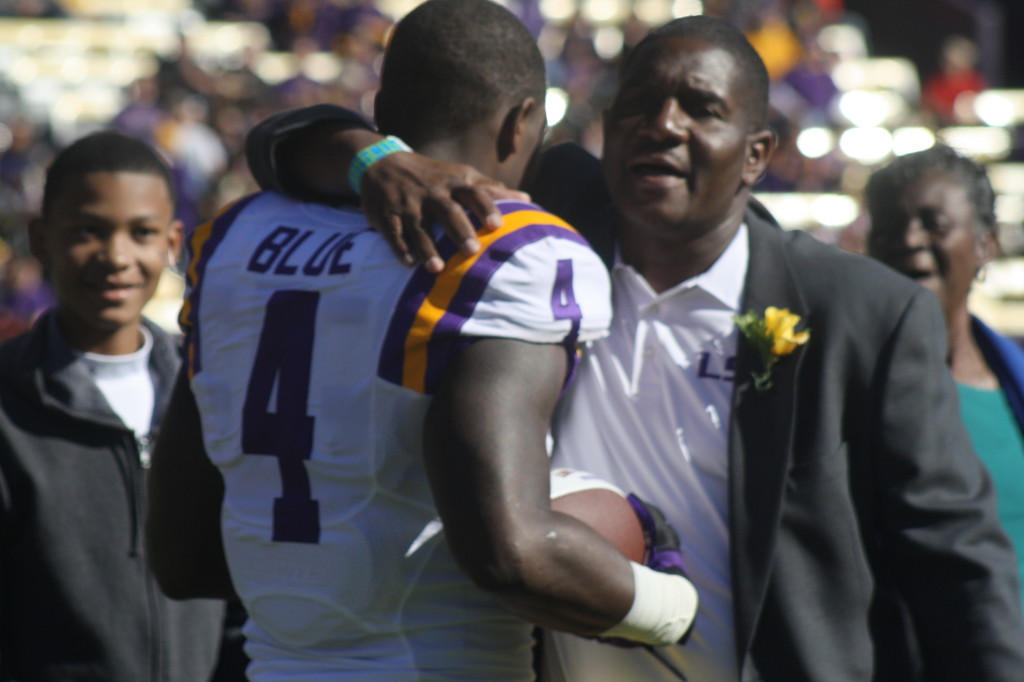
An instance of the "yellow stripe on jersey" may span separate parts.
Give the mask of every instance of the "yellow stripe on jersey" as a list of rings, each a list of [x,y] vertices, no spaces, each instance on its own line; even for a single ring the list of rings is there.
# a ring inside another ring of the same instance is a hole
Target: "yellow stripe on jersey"
[[[466,274],[495,242],[524,227],[535,224],[555,225],[576,233],[570,225],[552,214],[537,210],[519,210],[504,216],[502,226],[491,231],[478,233],[477,238],[482,248],[474,254],[459,253],[449,259],[442,273],[437,276],[434,284],[418,310],[414,321],[405,342],[405,347],[402,385],[421,393],[426,391],[429,343],[437,325],[448,310],[452,300],[462,284]]]

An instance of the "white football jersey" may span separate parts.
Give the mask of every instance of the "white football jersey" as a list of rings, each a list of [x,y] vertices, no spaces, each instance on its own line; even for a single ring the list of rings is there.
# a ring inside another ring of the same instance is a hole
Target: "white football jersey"
[[[195,232],[191,240],[190,288],[182,314],[191,383],[200,412],[206,450],[226,481],[221,527],[233,583],[251,617],[246,630],[251,679],[259,681],[358,679],[362,682],[530,680],[530,626],[512,616],[460,572],[446,547],[423,467],[421,423],[433,391],[448,361],[473,338],[498,337],[564,345],[573,361],[577,343],[605,335],[610,319],[610,287],[606,269],[582,238],[563,221],[528,203],[498,202],[505,221],[500,229],[480,232],[481,252],[461,255],[442,237],[437,248],[451,257],[441,275],[401,265],[361,213],[290,201],[271,192],[240,200]]]

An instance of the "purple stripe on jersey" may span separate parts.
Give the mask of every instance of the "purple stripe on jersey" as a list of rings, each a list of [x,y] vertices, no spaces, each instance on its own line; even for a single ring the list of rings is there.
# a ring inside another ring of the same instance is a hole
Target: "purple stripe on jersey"
[[[262,195],[258,193],[239,200],[225,212],[214,219],[210,235],[203,243],[199,260],[195,263],[196,281],[190,282],[191,288],[189,295],[190,307],[188,319],[189,327],[186,338],[186,348],[191,347],[192,351],[190,355],[192,359],[191,374],[193,376],[201,370],[201,359],[200,330],[198,324],[201,296],[201,286],[205,270],[213,254],[226,235],[229,228],[236,218],[253,200]],[[190,253],[190,258],[195,258],[195,253]],[[192,246],[190,242],[190,251]]]
[[[403,384],[404,354],[405,343],[420,308],[435,283],[436,275],[429,273],[421,265],[416,270],[406,286],[393,312],[385,337],[378,363],[378,375],[389,382],[399,385]]]
[[[494,273],[522,247],[548,237],[567,239],[589,247],[585,239],[575,232],[560,225],[546,224],[532,224],[523,227],[494,242],[467,271],[447,310],[436,326],[428,345],[427,374],[425,380],[425,391],[428,395],[433,393],[442,372],[449,362],[457,347],[453,345],[462,327],[470,317]],[[579,328],[579,313],[573,328]],[[536,210],[534,206],[523,204],[531,210]]]
[[[535,211],[545,213],[549,212],[533,203],[526,202],[508,201],[504,200],[496,203],[496,206],[503,215],[508,215],[512,213],[524,210]]]
[[[378,366],[378,376],[400,386],[403,382],[405,343],[421,306],[434,285],[437,277],[419,266],[407,284],[392,315],[382,348]],[[454,255],[457,250],[454,244],[445,237],[435,243],[439,256],[446,261]]]

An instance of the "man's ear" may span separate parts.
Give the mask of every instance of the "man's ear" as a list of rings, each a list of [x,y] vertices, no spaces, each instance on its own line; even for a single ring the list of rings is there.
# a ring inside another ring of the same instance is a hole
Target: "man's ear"
[[[776,138],[774,133],[768,129],[747,135],[747,156],[744,162],[744,167],[742,177],[743,185],[748,188],[753,186],[761,177],[767,169],[768,163],[776,145]]]
[[[49,249],[47,224],[41,217],[37,217],[30,220],[28,227],[29,246],[31,254],[47,268],[49,265]]]
[[[529,131],[530,117],[536,110],[538,105],[536,99],[532,97],[527,97],[518,104],[510,108],[505,115],[502,121],[497,140],[497,150],[499,162],[503,162],[511,155],[521,150]]]

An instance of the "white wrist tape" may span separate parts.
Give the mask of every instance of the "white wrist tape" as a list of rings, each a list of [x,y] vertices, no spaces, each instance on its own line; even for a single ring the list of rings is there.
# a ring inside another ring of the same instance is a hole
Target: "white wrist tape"
[[[697,592],[689,580],[680,576],[658,572],[634,562],[630,562],[634,573],[634,599],[630,610],[621,622],[602,634],[603,637],[620,637],[647,644],[659,646],[678,642],[688,630],[696,615],[699,602]]]

